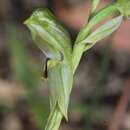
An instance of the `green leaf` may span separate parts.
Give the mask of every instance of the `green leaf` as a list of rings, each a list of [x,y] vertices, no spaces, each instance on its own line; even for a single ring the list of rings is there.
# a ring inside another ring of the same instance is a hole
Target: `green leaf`
[[[86,39],[81,42],[81,44],[85,44],[86,45],[85,50],[85,51],[92,47],[94,44],[95,46],[95,43],[103,39],[111,34],[116,30],[117,30],[120,25],[122,21],[122,16],[117,16],[119,17],[113,18],[113,19],[109,21],[105,24],[100,27],[95,31],[89,35]]]
[[[56,66],[51,69],[49,69],[49,74],[48,72],[49,79],[47,80],[49,80],[48,84],[49,82],[50,98],[50,105],[52,110],[54,106],[58,104],[59,108],[62,113],[66,118],[67,120],[67,110],[69,102],[70,90],[71,92],[73,77],[72,70],[71,66],[67,65],[66,63],[62,64],[58,63]]]
[[[47,9],[39,9],[35,11],[34,12],[30,17],[30,18],[25,21],[25,23],[29,28],[30,29],[34,40],[39,47],[46,55],[48,57],[52,59],[55,59],[62,60],[62,59],[64,55],[64,59],[65,58],[69,57],[72,50],[71,44],[71,40],[69,34],[63,26],[58,22],[53,14]]]

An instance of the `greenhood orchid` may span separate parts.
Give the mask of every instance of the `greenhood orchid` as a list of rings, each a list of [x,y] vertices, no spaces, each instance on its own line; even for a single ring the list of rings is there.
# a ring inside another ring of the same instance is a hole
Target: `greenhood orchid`
[[[46,56],[48,60],[47,59],[46,66],[46,70],[48,74],[46,78],[47,78],[49,86],[50,108],[50,114],[46,125],[44,130],[58,130],[62,119],[64,116],[67,121],[69,119],[68,118],[67,114],[70,96],[71,90],[72,90],[73,78],[76,70],[83,54],[85,52],[92,47],[99,41],[110,35],[116,30],[118,29],[120,25],[123,20],[123,17],[128,18],[130,15],[130,0],[117,0],[117,2],[113,3],[98,11],[96,10],[100,0],[93,0],[92,3],[92,11],[89,18],[88,22],[85,25],[80,31],[75,41],[75,43],[73,47],[72,48],[72,44],[70,36],[68,32],[63,26],[56,18],[48,9],[39,9],[33,12],[33,14],[24,22],[30,30],[32,35],[33,39],[38,47],[39,47]],[[94,27],[100,22],[105,19],[109,17],[110,15],[113,18],[109,20],[94,31],[93,30]]]

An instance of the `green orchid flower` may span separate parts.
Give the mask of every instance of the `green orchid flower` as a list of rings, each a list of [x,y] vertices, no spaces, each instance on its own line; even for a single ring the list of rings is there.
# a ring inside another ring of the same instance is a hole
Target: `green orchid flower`
[[[46,64],[47,77],[49,86],[50,106],[50,115],[47,122],[45,129],[46,130],[57,130],[59,127],[61,120],[63,116],[67,119],[68,119],[67,115],[67,111],[68,107],[70,94],[72,86],[73,77],[72,68],[72,62],[71,64],[72,58],[72,47],[71,40],[69,34],[63,26],[58,22],[53,14],[47,9],[38,9],[31,15],[29,19],[25,21],[25,23],[29,28],[31,31],[33,39],[36,43],[39,48],[41,49],[48,59]]]

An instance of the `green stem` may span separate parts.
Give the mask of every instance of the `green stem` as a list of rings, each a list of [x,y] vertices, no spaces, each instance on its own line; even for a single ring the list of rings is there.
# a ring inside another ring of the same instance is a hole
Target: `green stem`
[[[54,108],[51,112],[48,119],[45,129],[46,130],[58,130],[60,126],[61,121],[63,117],[63,115],[57,105],[55,108],[54,106]]]
[[[79,44],[75,44],[73,51],[73,57],[72,62],[73,74],[74,74],[79,64],[81,58],[84,51],[84,45],[82,44],[83,45]]]

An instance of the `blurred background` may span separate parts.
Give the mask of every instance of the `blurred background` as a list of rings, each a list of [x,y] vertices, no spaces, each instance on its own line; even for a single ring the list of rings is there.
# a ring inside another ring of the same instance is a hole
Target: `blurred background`
[[[43,70],[43,65],[45,61],[45,57],[33,42],[29,31],[23,24],[24,20],[30,16],[33,10],[39,7],[48,7],[66,27],[71,34],[73,42],[79,30],[86,22],[89,14],[90,6],[90,0],[1,0],[0,5],[0,130],[43,130],[48,114],[49,107],[47,83],[42,80]],[[83,57],[76,73],[74,83],[69,110],[69,122],[63,121],[60,130],[130,130],[130,21],[124,21],[119,29],[111,36],[103,40],[87,52]],[[99,7],[99,9],[113,1],[111,0],[101,0]]]

